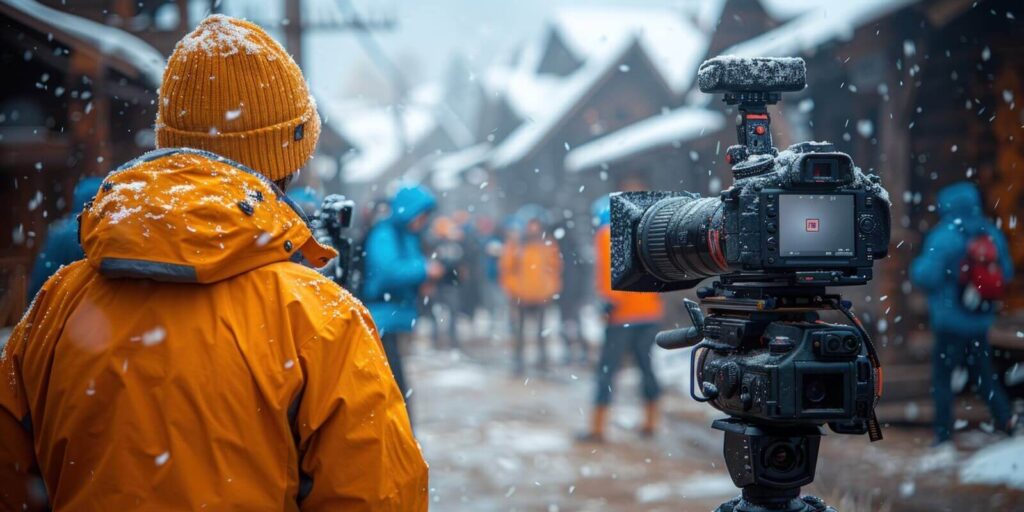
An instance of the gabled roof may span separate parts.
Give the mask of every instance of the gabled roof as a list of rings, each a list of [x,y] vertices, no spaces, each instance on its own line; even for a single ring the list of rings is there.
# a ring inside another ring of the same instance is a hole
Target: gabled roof
[[[4,0],[0,5],[0,11],[20,23],[46,34],[51,34],[59,41],[69,38],[110,58],[108,65],[130,77],[139,79],[146,85],[155,89],[160,85],[166,62],[163,56],[156,49],[137,37],[125,31],[84,18],[56,10],[31,0]]]
[[[535,72],[539,74],[552,74],[560,76],[565,76],[575,71],[584,63],[565,42],[559,31],[553,27],[549,27],[546,35],[542,54],[537,62]]]
[[[366,183],[379,179],[405,156],[423,149],[436,149],[421,147],[434,134],[440,134],[457,146],[472,144],[472,134],[444,102],[441,90],[437,84],[423,84],[412,91],[406,104],[398,105],[376,105],[361,101],[321,101],[318,107],[326,125],[335,130],[354,145],[355,149],[345,162],[344,181],[351,183]]]
[[[811,11],[815,10],[824,3],[820,0],[759,0],[759,2],[766,13],[776,20],[783,21],[794,18]]]
[[[485,142],[442,155],[431,163],[431,183],[435,189],[441,191],[450,190],[458,186],[460,176],[465,172],[481,165],[485,162],[491,149],[491,144]]]
[[[305,0],[300,3],[303,29],[332,28],[360,23],[365,26],[374,27],[389,27],[395,23],[395,14],[382,2],[365,2],[358,19],[353,19],[351,11],[342,7],[337,0]],[[228,15],[247,19],[268,29],[279,28],[286,19],[285,2],[262,0],[232,0],[225,2],[218,1],[219,11]]]
[[[681,94],[691,87],[697,68],[707,52],[708,37],[680,10],[660,8],[614,7],[609,6],[564,7],[557,11],[554,20],[554,25],[572,51],[586,60],[598,58],[620,47],[626,39],[638,39],[667,82],[676,94]]]
[[[508,105],[519,118],[527,121],[541,117],[547,109],[550,98],[558,93],[559,89],[566,84],[569,78],[551,74],[537,74],[536,70],[539,65],[542,49],[537,42],[521,49],[517,58],[513,63],[493,66],[486,70],[483,77],[483,84],[488,95],[492,97],[504,97]]]
[[[812,9],[777,28],[761,36],[736,45],[723,52],[724,55],[750,56],[796,56],[813,52],[820,46],[834,40],[849,40],[856,29],[873,22],[891,13],[918,2],[920,0],[858,0],[830,4]]]
[[[717,111],[693,107],[682,107],[661,115],[653,116],[635,123],[571,150],[565,158],[565,169],[570,172],[577,172],[598,167],[605,164],[611,165],[640,153],[696,139],[707,133],[714,133],[725,126],[725,116]]]
[[[495,168],[502,168],[513,164],[529,156],[552,133],[571,119],[573,115],[590,95],[612,75],[626,71],[619,67],[629,55],[637,55],[649,62],[647,55],[636,39],[620,40],[620,47],[599,58],[592,59],[582,68],[566,79],[565,84],[557,89],[556,93],[545,98],[545,110],[542,117],[524,122],[496,148],[490,160],[490,165]],[[661,80],[656,70],[654,80]]]
[[[354,144],[355,150],[350,158],[345,162],[343,180],[350,183],[362,183],[374,181],[399,160],[437,127],[436,121],[429,108],[417,105],[399,106],[372,106],[356,102],[336,102],[324,101],[318,107],[325,122]],[[401,119],[402,133],[398,133],[397,119]]]

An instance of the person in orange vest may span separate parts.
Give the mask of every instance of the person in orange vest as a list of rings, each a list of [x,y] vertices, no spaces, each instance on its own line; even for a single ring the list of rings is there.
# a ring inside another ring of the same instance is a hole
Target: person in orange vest
[[[301,70],[277,42],[252,23],[214,14],[179,42],[168,62],[158,100],[155,149],[109,174],[78,220],[85,258],[63,267],[43,285],[0,357],[0,510],[144,510],[427,511],[428,469],[412,433],[401,393],[392,376],[374,323],[366,308],[334,282],[296,261],[303,259],[321,267],[337,254],[316,241],[305,219],[283,190],[314,152],[321,123]]]
[[[656,431],[658,416],[658,399],[662,391],[652,366],[651,351],[664,311],[660,295],[653,293],[620,292],[611,289],[610,220],[609,200],[606,196],[593,204],[594,221],[597,231],[595,237],[595,264],[596,290],[605,307],[606,319],[605,336],[596,370],[596,395],[589,430],[580,436],[583,441],[602,442],[605,438],[605,426],[612,395],[615,376],[625,353],[630,352],[642,375],[642,394],[645,404],[645,413],[641,431],[643,436],[652,436]]]
[[[515,230],[511,230],[499,262],[500,281],[515,312],[517,328],[514,333],[515,374],[522,375],[525,371],[524,355],[526,340],[526,323],[534,322],[538,349],[538,368],[543,371],[547,369],[548,358],[543,326],[546,309],[554,302],[561,290],[562,258],[556,242],[546,236],[543,222],[537,214],[525,218],[525,225],[521,234]]]

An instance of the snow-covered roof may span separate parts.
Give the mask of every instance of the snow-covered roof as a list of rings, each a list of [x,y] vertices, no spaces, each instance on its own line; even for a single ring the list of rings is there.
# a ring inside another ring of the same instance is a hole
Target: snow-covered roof
[[[706,52],[709,39],[681,10],[662,8],[647,8],[604,6],[574,6],[557,9],[554,19],[555,27],[573,52],[586,60],[601,57],[620,48],[624,41],[637,38],[672,89],[678,93],[685,92],[691,85],[697,69]]]
[[[379,105],[360,100],[328,100],[329,95],[317,95],[319,109],[325,123],[335,130],[356,148],[346,160],[343,179],[350,183],[365,183],[377,180],[406,154],[420,149],[421,144],[433,133],[442,133],[456,146],[467,146],[474,142],[472,133],[444,101],[445,96],[443,87],[433,81],[419,85],[410,91],[406,102],[401,105]],[[402,133],[398,132],[397,117],[402,119]]]
[[[530,66],[524,63],[514,66],[494,66],[485,71],[484,82],[487,91],[492,95],[503,95],[506,99],[510,108],[522,119],[533,120],[543,116],[550,106],[550,100],[569,79],[552,75],[539,75],[534,73]]]
[[[608,73],[617,71],[617,65],[623,57],[636,43],[635,39],[620,41],[619,48],[604,55],[587,61],[584,66],[568,77],[563,85],[546,98],[543,115],[534,119],[527,119],[494,150],[490,160],[491,167],[500,168],[515,163],[524,157],[571,113],[585,95]]]
[[[404,156],[403,152],[413,148],[436,128],[437,124],[430,107],[422,105],[386,106],[376,106],[358,102],[323,101],[318,106],[324,121],[336,130],[356,147],[354,155],[345,162],[343,180],[350,183],[364,183],[374,181]],[[402,120],[402,134],[398,134],[396,116]]]
[[[814,51],[820,46],[833,40],[849,40],[856,29],[914,3],[919,0],[858,0],[836,3],[832,3],[812,9],[777,28],[757,37],[738,44],[724,51],[722,55],[753,56],[795,56]]]
[[[677,144],[695,139],[706,133],[713,133],[724,127],[726,121],[724,115],[717,111],[692,107],[682,107],[663,114],[647,118],[571,150],[565,158],[565,168],[572,173],[597,167],[603,164],[612,164],[639,153],[672,144]]]
[[[125,31],[84,18],[56,10],[32,0],[4,0],[0,5],[3,11],[20,22],[46,33],[58,32],[68,35],[97,50],[102,54],[113,58],[112,66],[130,76],[137,75],[147,85],[156,89],[161,82],[166,60],[157,50],[141,39]],[[60,34],[55,34],[56,39],[60,40]]]
[[[790,19],[813,10],[823,4],[822,0],[760,0],[760,4],[768,15],[777,20],[783,20]]]
[[[231,0],[219,3],[221,12],[227,15],[247,19],[266,28],[278,28],[286,22],[285,2],[261,0]],[[300,3],[303,25],[308,28],[312,26],[328,26],[351,22],[351,11],[342,8],[337,0],[305,0]],[[359,16],[362,21],[370,23],[379,22],[384,23],[392,21],[394,17],[393,6],[390,2],[359,2]]]
[[[485,162],[492,147],[490,143],[484,142],[454,152],[448,153],[436,159],[432,164],[432,184],[436,190],[443,191],[455,188],[462,173],[480,165]]]

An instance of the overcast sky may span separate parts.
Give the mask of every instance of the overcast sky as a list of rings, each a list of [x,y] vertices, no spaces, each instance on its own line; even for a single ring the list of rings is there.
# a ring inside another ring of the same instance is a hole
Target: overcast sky
[[[471,68],[479,70],[530,37],[539,34],[552,13],[563,5],[614,5],[683,7],[699,0],[599,0],[593,1],[565,0],[355,0],[354,5],[362,12],[385,12],[393,14],[398,22],[394,30],[375,32],[374,36],[392,59],[405,64],[415,60],[417,69],[409,69],[410,73],[422,79],[432,80],[441,77],[454,55],[459,54],[469,62]],[[371,63],[353,32],[321,30],[309,33],[305,39],[305,71],[314,90],[321,94],[335,95],[340,93],[353,72],[366,69]],[[222,8],[226,13],[258,20],[267,16],[279,18],[282,8],[264,0],[223,0]],[[315,2],[331,2],[337,0],[305,0]]]
[[[473,70],[479,71],[523,42],[540,34],[553,13],[563,6],[620,5],[643,7],[666,7],[692,10],[720,0],[353,0],[354,7],[363,13],[391,13],[398,21],[394,30],[375,32],[374,36],[391,59],[407,65],[415,61],[415,69],[409,69],[409,75],[422,80],[439,79],[456,53],[466,59]],[[352,75],[373,66],[353,32],[320,30],[309,33],[305,40],[305,70],[314,90],[320,94],[335,96],[345,89],[346,81],[355,80]],[[266,20],[283,19],[283,0],[222,0],[221,8],[229,14]],[[813,0],[762,0],[777,14],[794,14]],[[314,7],[338,2],[340,0],[304,0]]]

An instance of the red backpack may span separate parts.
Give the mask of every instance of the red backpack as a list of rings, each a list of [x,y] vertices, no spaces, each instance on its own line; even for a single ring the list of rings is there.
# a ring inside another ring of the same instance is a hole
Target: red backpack
[[[983,303],[1001,300],[1005,296],[1007,286],[999,260],[999,251],[992,237],[986,234],[980,234],[969,240],[966,249],[966,255],[961,265],[960,283],[964,288],[962,297],[965,306],[970,310],[987,309],[992,305]]]

